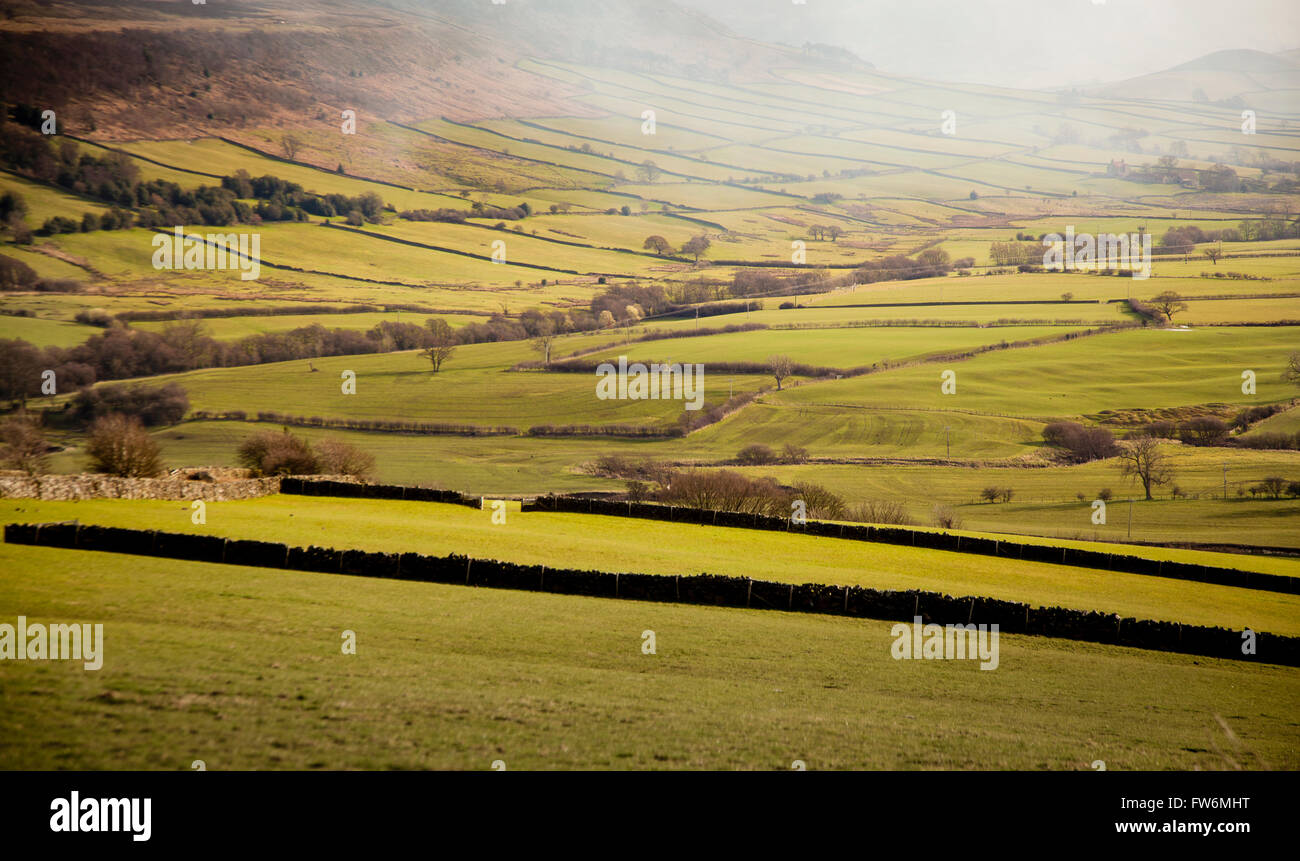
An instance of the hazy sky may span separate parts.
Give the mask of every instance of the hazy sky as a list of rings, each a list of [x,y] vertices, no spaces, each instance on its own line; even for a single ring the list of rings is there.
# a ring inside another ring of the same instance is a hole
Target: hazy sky
[[[1300,0],[807,0],[804,6],[785,0],[676,0],[682,5],[703,10],[744,36],[792,44],[814,41],[847,47],[886,72],[951,80],[1034,87],[1119,80],[1177,65],[1216,50],[1247,47],[1268,52],[1300,48]]]

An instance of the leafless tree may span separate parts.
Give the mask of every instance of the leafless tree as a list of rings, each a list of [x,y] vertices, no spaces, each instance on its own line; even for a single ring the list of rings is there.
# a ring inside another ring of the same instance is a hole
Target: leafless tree
[[[1145,500],[1152,500],[1152,488],[1169,482],[1174,475],[1168,464],[1167,457],[1161,450],[1160,445],[1154,437],[1141,437],[1121,445],[1119,454],[1122,477],[1140,480],[1145,492]]]
[[[794,361],[791,357],[784,355],[774,355],[768,358],[767,362],[774,377],[777,383],[778,390],[782,389],[783,380],[792,375],[794,365]]]
[[[446,321],[440,318],[430,318],[426,324],[431,334],[431,344],[422,351],[422,355],[430,360],[435,373],[440,370],[444,362],[452,356],[456,349],[454,332]]]
[[[1171,323],[1173,314],[1188,310],[1188,306],[1177,292],[1171,291],[1164,291],[1152,299],[1152,302],[1164,315]]]

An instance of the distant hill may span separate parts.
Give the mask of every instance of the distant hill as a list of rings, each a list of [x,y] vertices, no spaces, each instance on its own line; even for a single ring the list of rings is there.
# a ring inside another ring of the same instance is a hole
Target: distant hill
[[[226,0],[199,5],[148,0],[0,0],[0,100],[56,108],[70,132],[111,139],[194,135],[247,126],[298,123],[353,108],[362,113],[406,122],[441,115],[461,120],[507,115],[590,114],[591,110],[571,97],[590,89],[584,82],[565,86],[515,67],[525,57],[574,61],[609,68],[682,75],[699,80],[760,79],[776,66],[840,67],[848,60],[842,52],[773,46],[738,37],[708,17],[665,0],[623,0],[614,4],[581,0],[513,0],[501,5],[479,0],[269,0]]]
[[[1252,94],[1260,95],[1283,90],[1300,90],[1300,52],[1295,51],[1273,54],[1253,50],[1241,49],[1214,52],[1163,71],[1088,89],[1088,94],[1097,96],[1182,101],[1224,101],[1240,98],[1246,106],[1250,106]]]

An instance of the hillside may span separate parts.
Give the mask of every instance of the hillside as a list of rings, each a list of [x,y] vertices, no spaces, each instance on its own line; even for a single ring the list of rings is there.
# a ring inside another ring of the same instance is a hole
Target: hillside
[[[1271,54],[1254,50],[1238,49],[1214,52],[1162,71],[1098,87],[1089,91],[1091,95],[1104,97],[1177,101],[1217,101],[1240,97],[1250,106],[1252,95],[1272,90],[1300,90],[1300,65],[1293,52]],[[1198,98],[1198,92],[1204,94],[1204,99]]]
[[[351,107],[362,117],[406,121],[441,116],[459,120],[554,114],[592,115],[590,109],[569,99],[578,89],[516,67],[525,56],[716,80],[737,76],[759,77],[775,63],[837,66],[841,57],[774,48],[734,37],[718,24],[665,0],[592,5],[561,0],[514,0],[507,6],[461,0],[430,5],[406,0],[347,7],[321,0],[236,0],[220,4],[160,3],[149,0],[105,0],[88,16],[84,4],[7,1],[0,3],[0,100],[55,108],[71,133],[108,140],[194,136],[255,126],[337,125],[340,110]]]

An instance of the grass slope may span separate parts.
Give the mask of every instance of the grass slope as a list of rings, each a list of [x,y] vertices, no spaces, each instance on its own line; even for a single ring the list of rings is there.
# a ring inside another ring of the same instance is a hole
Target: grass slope
[[[972,661],[894,661],[888,623],[755,611],[686,607],[294,573],[0,545],[0,611],[38,621],[90,620],[104,624],[104,668],[94,673],[63,662],[5,662],[0,667],[0,768],[185,770],[199,758],[211,769],[487,769],[498,759],[510,769],[642,768],[787,770],[799,758],[811,769],[1086,769],[1099,758],[1111,769],[1299,768],[1293,715],[1300,709],[1300,671],[1028,637],[1001,637],[999,670],[982,673]],[[342,631],[357,633],[357,655],[340,654]],[[642,654],[641,634],[655,631],[657,655]]]

